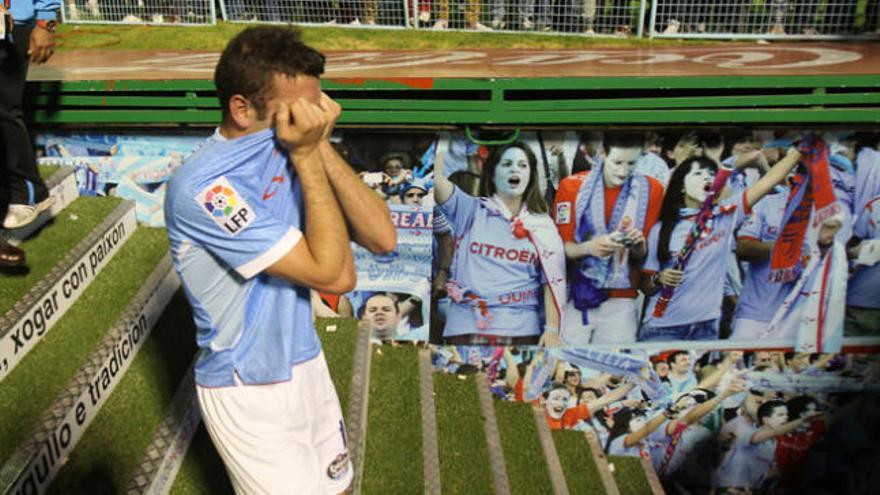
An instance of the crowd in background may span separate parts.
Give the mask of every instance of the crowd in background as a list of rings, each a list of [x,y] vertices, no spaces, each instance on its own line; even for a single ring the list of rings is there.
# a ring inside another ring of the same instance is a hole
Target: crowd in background
[[[880,335],[880,274],[876,258],[880,219],[880,159],[877,134],[743,131],[677,131],[637,133],[539,133],[507,147],[477,146],[460,135],[451,136],[443,154],[444,174],[461,193],[488,201],[485,187],[495,168],[513,148],[523,148],[530,169],[525,196],[534,185],[544,215],[552,218],[557,228],[529,237],[531,241],[559,237],[564,248],[567,291],[552,296],[563,310],[562,345],[621,344],[650,341],[735,339],[750,345],[757,340],[782,339],[789,345],[806,337],[813,339],[805,349],[839,348],[841,335],[862,336]],[[440,200],[435,218],[434,294],[438,301],[432,343],[463,332],[473,335],[469,343],[500,344],[515,334],[495,327],[518,296],[505,295],[524,278],[532,277],[520,309],[538,312],[541,323],[530,329],[534,344],[556,315],[536,287],[554,277],[544,250],[505,231],[517,221],[517,211],[500,226],[472,231],[469,218],[455,220]],[[477,315],[474,328],[451,328],[443,319],[456,303]],[[508,276],[511,263],[533,266],[531,275],[515,276],[501,288],[487,286]],[[729,175],[707,200],[719,170]]]
[[[408,1],[405,7],[402,0],[318,0],[267,2],[256,0],[226,0],[224,9],[216,8],[233,21],[369,26],[408,26],[440,30],[451,29],[525,31],[614,35],[635,34],[641,21],[645,26],[655,17],[657,32],[668,35],[717,33],[815,36],[876,33],[880,3],[876,0],[743,0],[719,2],[714,0],[649,2],[644,9],[637,0],[434,0]],[[204,23],[209,19],[210,8],[208,2],[192,0],[126,0],[113,2],[105,0],[65,0],[66,16],[72,21],[87,20],[91,21],[173,23]]]
[[[668,493],[868,493],[874,485],[869,472],[879,453],[876,448],[879,365],[876,356],[760,351],[703,352],[668,351],[655,354],[577,351],[566,352],[528,347],[438,347],[433,354],[435,366],[445,371],[462,374],[485,372],[496,395],[503,399],[530,402],[543,409],[549,428],[591,431],[613,464],[615,456],[641,456],[651,461]]]

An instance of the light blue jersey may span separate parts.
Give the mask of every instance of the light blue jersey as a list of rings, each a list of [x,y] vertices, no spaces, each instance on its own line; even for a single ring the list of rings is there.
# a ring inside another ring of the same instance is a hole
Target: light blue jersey
[[[792,289],[796,282],[778,283],[769,281],[770,260],[763,261],[750,263],[738,303],[736,317],[769,323]],[[786,187],[784,191],[766,196],[754,207],[753,213],[743,224],[738,233],[738,238],[752,239],[763,242],[775,242],[781,232],[783,218],[790,190]]]
[[[444,337],[476,333],[501,337],[521,337],[538,335],[541,331],[539,309],[542,298],[542,278],[537,251],[533,243],[526,238],[518,239],[513,236],[509,219],[491,212],[480,199],[470,196],[456,187],[453,194],[439,207],[449,221],[455,234],[456,248],[450,276],[466,293],[461,302],[451,303],[447,316]],[[484,302],[467,297],[468,292]]]
[[[847,287],[847,305],[856,307],[880,309],[880,262],[871,266],[856,265],[856,269],[849,281]],[[854,235],[863,240],[873,240],[880,239],[880,196],[867,204],[857,219],[854,228]]]
[[[728,261],[733,245],[734,231],[749,212],[745,206],[745,192],[732,196],[721,202],[724,208],[731,211],[721,213],[721,206],[717,206],[711,231],[704,238],[700,239],[685,268],[683,281],[676,289],[663,316],[659,318],[653,317],[653,311],[660,294],[660,290],[652,297],[645,313],[645,323],[655,327],[664,327],[690,324],[720,318],[722,301],[724,293],[724,282],[728,268]],[[649,254],[642,270],[656,272],[674,266],[674,256],[682,247],[694,223],[692,217],[679,221],[673,229],[669,244],[670,251],[673,255],[668,262],[661,266],[658,257],[659,235],[662,222],[656,223],[650,233],[648,240]]]
[[[303,212],[301,187],[284,151],[275,146],[273,133],[270,129],[228,141],[216,134],[176,172],[170,183],[165,203],[165,215],[174,263],[193,309],[200,351],[195,370],[196,383],[208,387],[233,386],[236,373],[243,384],[263,384],[290,380],[292,365],[314,358],[320,351],[320,343],[312,326],[309,289],[262,273],[293,248],[302,236]]]

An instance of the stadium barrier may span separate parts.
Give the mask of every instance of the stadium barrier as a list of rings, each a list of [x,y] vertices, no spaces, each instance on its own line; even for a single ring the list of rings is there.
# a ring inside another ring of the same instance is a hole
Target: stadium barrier
[[[649,36],[661,38],[788,39],[848,39],[877,37],[880,18],[880,2],[872,0],[734,0],[721,2],[714,0],[655,0],[653,7],[650,11]]]

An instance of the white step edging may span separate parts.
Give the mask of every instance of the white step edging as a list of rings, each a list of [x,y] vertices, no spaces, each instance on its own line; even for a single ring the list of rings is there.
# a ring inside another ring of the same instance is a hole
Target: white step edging
[[[137,227],[134,202],[124,201],[102,223],[97,226],[57,265],[39,282],[5,315],[0,320],[0,383],[4,380],[21,361],[61,318],[82,294],[129,238]]]
[[[86,362],[73,377],[66,388],[44,414],[38,427],[0,469],[0,494],[39,494],[45,491],[66,461],[67,457],[74,448],[124,375],[151,332],[174,293],[180,288],[180,281],[172,266],[170,256],[166,255],[148,279],[117,322],[100,343],[88,356]]]

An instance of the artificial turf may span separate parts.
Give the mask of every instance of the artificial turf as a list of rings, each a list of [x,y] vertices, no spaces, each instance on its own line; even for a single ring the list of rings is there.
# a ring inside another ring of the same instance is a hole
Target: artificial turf
[[[120,316],[123,310],[167,251],[168,245],[164,229],[139,228],[57,324],[0,385],[0,453],[0,462],[6,460],[37,422],[42,414],[52,403],[84,361],[89,352],[96,346]]]
[[[484,428],[484,424],[476,388],[476,375],[467,376],[441,373],[434,373],[433,378],[437,416],[437,423],[441,478],[441,486],[444,493],[451,494],[485,494],[494,492],[493,483],[488,457],[488,448]]]
[[[371,358],[371,364],[364,474],[362,485],[362,494],[419,494],[424,492],[421,411],[418,348],[410,345],[399,347],[384,346],[376,349]]]
[[[68,253],[81,240],[119,205],[121,199],[113,197],[102,198],[82,197],[77,199],[46,224],[42,229],[21,243],[20,247],[26,251],[28,261],[26,269],[0,270],[0,316],[9,311],[19,299],[57,265]]]
[[[331,376],[342,410],[344,418],[348,418],[347,413],[357,341],[357,320],[353,318],[316,318],[315,328],[321,340],[322,346]],[[327,327],[336,325],[336,330],[331,332],[326,331]]]
[[[183,291],[179,290],[173,297],[127,372],[114,389],[95,419],[70,455],[48,493],[53,494],[78,493],[94,493],[95,488],[107,489],[106,493],[121,493],[126,489],[158,426],[164,418],[172,399],[188,370],[195,354],[195,331],[190,308]]]
[[[169,493],[173,495],[230,495],[234,493],[230,482],[221,459],[214,446],[204,425],[200,424],[187,452],[183,462]]]
[[[554,430],[552,434],[554,442],[566,480],[569,491],[572,495],[604,495],[604,488],[588,444],[583,432],[568,430]]]
[[[614,456],[607,458],[608,462],[614,465],[614,478],[621,494],[630,495],[652,495],[652,490],[649,484],[639,458],[637,457]]]
[[[494,400],[494,407],[503,451],[510,489],[512,495],[553,494],[552,485],[544,453],[541,446],[531,404],[498,400]]]
[[[40,175],[43,180],[47,180],[53,176],[61,167],[57,165],[39,165],[38,170]]]

